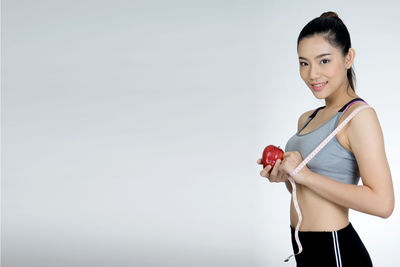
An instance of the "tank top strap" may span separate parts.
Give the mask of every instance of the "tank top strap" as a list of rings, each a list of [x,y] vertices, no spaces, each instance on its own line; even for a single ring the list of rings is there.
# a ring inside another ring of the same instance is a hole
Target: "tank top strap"
[[[320,106],[322,107],[318,107],[309,117],[310,119],[311,117],[311,119],[315,117],[315,116],[319,110],[325,108],[325,106]]]
[[[361,102],[359,101],[366,103],[368,106],[368,103],[361,98],[356,98],[354,99],[353,99],[346,104],[339,110],[337,114],[340,114],[337,118],[334,124],[335,127],[339,126],[338,125],[338,123],[340,119],[343,115],[346,110],[354,103],[357,102]]]
[[[306,121],[303,125],[297,132],[298,135],[308,124],[311,120],[313,118],[309,117],[308,117]]]
[[[301,132],[308,124],[315,116],[319,110],[325,108],[325,106],[321,106],[314,110],[314,112],[308,117],[306,121],[303,125],[297,132],[297,134]]]
[[[338,112],[343,112],[347,110],[347,108],[349,108],[353,103],[362,101],[363,102],[367,104],[369,104],[361,98],[355,98],[353,99],[344,105]]]

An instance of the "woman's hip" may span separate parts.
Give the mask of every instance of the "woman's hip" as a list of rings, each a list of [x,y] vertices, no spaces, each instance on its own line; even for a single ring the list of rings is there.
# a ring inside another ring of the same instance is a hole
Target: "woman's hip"
[[[336,231],[300,231],[298,236],[303,247],[303,252],[296,256],[297,267],[306,266],[326,266],[324,267],[335,266],[345,267],[348,266],[372,266],[372,262],[368,252],[359,236],[349,221],[349,224],[345,227]],[[291,236],[293,249],[296,254],[299,251],[294,236],[295,232],[293,227],[291,225]]]

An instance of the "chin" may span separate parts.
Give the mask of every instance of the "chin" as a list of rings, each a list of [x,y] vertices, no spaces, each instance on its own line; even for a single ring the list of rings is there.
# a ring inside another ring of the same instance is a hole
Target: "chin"
[[[322,91],[321,93],[319,92],[315,92],[312,88],[311,90],[312,94],[318,99],[325,99],[326,97],[323,93],[322,95]]]

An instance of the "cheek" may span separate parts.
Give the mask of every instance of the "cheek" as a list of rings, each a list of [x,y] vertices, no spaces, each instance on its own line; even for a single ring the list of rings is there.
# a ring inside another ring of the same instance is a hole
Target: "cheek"
[[[344,66],[341,64],[332,64],[330,68],[327,71],[328,75],[331,77],[340,77],[344,75],[342,74],[345,74],[344,70]]]
[[[300,72],[300,75],[303,80],[305,80],[306,76],[306,72],[302,67],[299,72]]]

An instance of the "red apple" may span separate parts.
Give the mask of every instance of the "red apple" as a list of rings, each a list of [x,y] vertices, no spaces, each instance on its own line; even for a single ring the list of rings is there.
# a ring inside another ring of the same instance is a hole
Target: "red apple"
[[[271,165],[273,167],[275,164],[277,159],[279,159],[283,160],[283,157],[284,151],[278,147],[277,147],[273,145],[269,145],[264,149],[262,157],[262,160],[264,169],[267,165]]]

